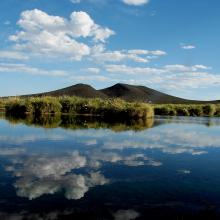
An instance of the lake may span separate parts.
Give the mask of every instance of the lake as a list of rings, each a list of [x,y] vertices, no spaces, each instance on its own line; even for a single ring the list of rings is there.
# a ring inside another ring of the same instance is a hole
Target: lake
[[[103,122],[99,119],[83,118],[72,119],[67,117],[43,119],[20,119],[6,118],[2,115],[0,121],[0,220],[7,220],[40,220],[74,219],[81,220],[114,220],[167,219],[171,220],[194,219],[220,219],[220,118],[204,118],[182,117],[165,118],[157,117],[153,120],[127,123],[123,122],[113,123]]]

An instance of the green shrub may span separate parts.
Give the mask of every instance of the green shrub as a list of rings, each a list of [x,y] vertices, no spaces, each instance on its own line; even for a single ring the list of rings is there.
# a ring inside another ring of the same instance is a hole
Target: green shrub
[[[203,110],[202,106],[198,106],[200,105],[196,106],[190,106],[188,110],[191,117],[192,116],[203,116]]]
[[[27,100],[28,105],[30,105],[31,111],[28,111],[36,115],[47,114],[52,114],[61,113],[61,107],[62,107],[58,99],[50,97],[45,97],[41,98],[32,98]]]
[[[203,106],[203,110],[204,114],[208,116],[212,116],[215,115],[216,111],[216,106],[212,104],[208,105]]]
[[[177,114],[176,112],[176,114],[179,116],[190,116],[190,114],[187,108],[183,106],[181,107],[178,106],[176,109]]]
[[[177,115],[176,109],[172,106],[166,105],[161,105],[163,106],[159,106],[154,108],[156,116],[157,115],[169,116],[173,116]]]
[[[21,99],[17,98],[12,98],[8,99],[5,103],[5,109],[7,114],[19,115],[23,115],[29,111],[30,110],[30,106],[27,104],[26,100]]]
[[[220,116],[220,105],[216,105],[216,109],[215,116]]]

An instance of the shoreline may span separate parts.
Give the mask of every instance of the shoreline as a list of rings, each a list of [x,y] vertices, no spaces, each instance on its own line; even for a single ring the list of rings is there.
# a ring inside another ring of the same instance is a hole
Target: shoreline
[[[1,100],[0,101],[1,102],[0,113],[4,113],[17,116],[29,114],[40,115],[60,114],[65,115],[87,116],[92,117],[101,117],[130,119],[151,118],[155,116],[168,116],[209,117],[220,117],[220,104],[152,104],[136,102],[127,102],[123,100],[119,99],[109,99],[105,100],[101,99],[91,99],[75,97],[37,97],[32,97],[30,98],[12,98]]]

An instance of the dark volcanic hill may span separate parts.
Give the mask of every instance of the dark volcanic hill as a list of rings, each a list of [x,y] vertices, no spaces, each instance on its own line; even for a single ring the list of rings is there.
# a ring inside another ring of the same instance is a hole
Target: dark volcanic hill
[[[76,96],[88,98],[119,98],[123,99],[127,101],[135,101],[152,103],[159,104],[165,104],[169,103],[176,104],[187,104],[185,103],[191,104],[216,103],[220,103],[220,101],[202,101],[190,100],[184,99],[166,94],[149,88],[144,86],[139,86],[124,84],[119,84],[100,90],[95,89],[89,85],[83,84],[78,84],[65,88],[49,92],[37,94],[29,95],[27,96]]]
[[[89,85],[83,84],[77,84],[75,85],[61,89],[49,92],[37,94],[32,95],[35,96],[70,96],[76,96],[90,98],[107,98],[107,96],[103,93],[95,89]]]
[[[198,102],[193,100],[188,100],[169,95],[166,94],[143,86],[137,86],[125,84],[117,84],[113,86],[102,90],[99,90],[110,97],[116,97],[129,101],[137,101],[144,102],[157,103],[157,104],[161,103],[165,104],[167,103],[171,103],[176,104],[181,103]]]

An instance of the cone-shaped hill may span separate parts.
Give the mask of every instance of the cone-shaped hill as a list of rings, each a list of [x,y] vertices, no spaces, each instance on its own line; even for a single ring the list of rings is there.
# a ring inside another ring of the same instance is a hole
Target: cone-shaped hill
[[[61,89],[49,92],[37,94],[34,94],[34,96],[76,96],[88,98],[107,98],[107,96],[103,93],[93,88],[92,86],[84,84],[77,84],[75,85]]]
[[[176,104],[195,104],[216,103],[214,104],[220,103],[220,101],[203,101],[189,100],[169,95],[152,89],[144,86],[140,86],[124,84],[119,83],[105,89],[97,90],[90,85],[82,84],[77,84],[72,86],[57,90],[49,92],[30,95],[26,96],[77,96],[87,98],[119,98],[123,99],[127,101],[134,101],[151,103],[160,104],[165,104],[169,103]]]

